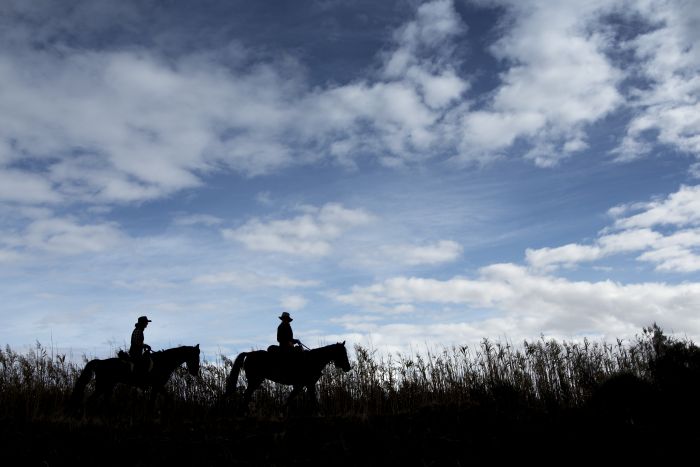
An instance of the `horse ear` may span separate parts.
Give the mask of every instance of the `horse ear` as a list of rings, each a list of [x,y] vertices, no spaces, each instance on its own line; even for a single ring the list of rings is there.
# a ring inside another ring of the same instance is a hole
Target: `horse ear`
[[[199,345],[198,343],[195,347],[198,349],[199,349]]]
[[[343,347],[344,346],[346,341],[344,340],[342,343]]]

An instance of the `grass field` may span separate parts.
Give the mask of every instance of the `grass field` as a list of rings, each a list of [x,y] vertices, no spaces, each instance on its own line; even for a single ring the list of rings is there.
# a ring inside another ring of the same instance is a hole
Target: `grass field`
[[[355,347],[351,371],[346,374],[329,365],[318,385],[319,411],[311,411],[312,404],[302,398],[288,408],[283,407],[289,388],[268,383],[256,392],[250,414],[241,417],[238,405],[240,393],[225,401],[221,400],[231,361],[222,356],[218,362],[202,362],[199,379],[188,375],[183,367],[172,376],[166,396],[158,399],[155,410],[150,410],[146,392],[120,385],[109,404],[96,402],[75,413],[66,411],[66,404],[83,364],[74,364],[38,345],[30,352],[21,355],[8,348],[0,351],[0,435],[5,448],[18,455],[18,465],[463,465],[504,460],[573,460],[605,458],[612,453],[625,459],[666,459],[700,443],[700,351],[694,342],[669,338],[655,325],[642,331],[634,341],[568,343],[541,339],[515,347],[485,340],[477,348],[451,347],[435,353],[382,356],[363,347]],[[239,379],[239,387],[246,385],[244,373]]]

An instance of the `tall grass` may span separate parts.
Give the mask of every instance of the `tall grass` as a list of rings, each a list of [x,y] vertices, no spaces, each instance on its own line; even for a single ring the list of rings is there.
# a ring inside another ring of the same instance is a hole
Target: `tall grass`
[[[654,362],[659,358],[659,347],[654,343],[666,338],[658,327],[645,328],[635,340],[627,344],[620,340],[613,344],[585,340],[581,343],[561,342],[542,338],[532,342],[527,341],[520,347],[484,339],[478,347],[455,346],[424,354],[383,356],[362,347],[355,347],[356,358],[351,373],[343,374],[337,370],[327,372],[319,383],[321,400],[329,411],[339,410],[360,413],[398,413],[428,406],[469,406],[497,403],[510,407],[514,404],[536,408],[567,408],[583,406],[601,383],[613,375],[628,373],[650,381]],[[692,342],[686,341],[682,345],[695,348]]]
[[[647,328],[631,342],[564,342],[542,338],[515,346],[485,339],[477,347],[455,346],[414,355],[402,354],[386,355],[361,346],[355,346],[351,372],[345,373],[329,364],[317,387],[321,412],[330,415],[357,415],[398,414],[417,411],[427,407],[491,407],[511,411],[514,407],[542,410],[557,410],[584,406],[603,381],[623,372],[654,384],[660,370],[659,361],[672,350],[684,359],[679,365],[687,367],[700,353],[693,342],[668,338],[657,325]],[[33,349],[22,355],[8,347],[0,351],[0,417],[44,417],[61,412],[84,365],[66,361],[66,356],[52,353],[37,343]],[[167,386],[168,396],[161,404],[167,404],[170,410],[203,416],[217,412],[233,361],[221,355],[215,362],[202,362],[199,378],[190,376],[184,367],[176,371]],[[267,382],[254,394],[253,413],[261,416],[278,413],[289,393],[289,387]],[[117,403],[139,410],[144,406],[145,395],[135,389],[120,387],[115,396]],[[239,391],[246,386],[244,371],[239,378]]]

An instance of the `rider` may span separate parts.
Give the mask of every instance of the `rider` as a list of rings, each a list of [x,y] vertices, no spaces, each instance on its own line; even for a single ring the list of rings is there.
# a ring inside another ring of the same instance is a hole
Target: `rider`
[[[294,345],[300,345],[301,343],[298,339],[294,339],[292,329],[290,323],[293,319],[288,312],[284,311],[279,318],[282,322],[277,329],[277,340],[279,343],[280,349],[286,351],[295,349]]]
[[[144,343],[144,331],[150,321],[153,321],[144,316],[139,317],[131,336],[131,345],[129,351],[130,356],[136,365],[140,366],[144,359],[143,351],[151,352],[151,348],[149,345]]]

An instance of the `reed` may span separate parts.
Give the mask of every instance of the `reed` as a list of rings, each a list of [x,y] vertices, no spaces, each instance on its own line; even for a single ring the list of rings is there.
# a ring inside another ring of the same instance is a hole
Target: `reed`
[[[529,410],[552,411],[583,407],[603,382],[617,374],[629,374],[654,384],[662,369],[659,364],[661,357],[673,351],[680,367],[692,366],[700,353],[692,341],[669,338],[654,324],[629,342],[562,342],[543,338],[518,345],[485,339],[477,347],[453,346],[417,354],[385,354],[360,346],[355,346],[351,372],[345,373],[329,365],[317,386],[321,413],[329,415],[390,415],[415,412],[426,407],[496,407],[500,410]],[[75,363],[37,343],[33,349],[23,354],[14,351],[8,346],[0,353],[0,416],[33,418],[55,415],[61,411],[83,366]],[[160,404],[176,418],[179,413],[204,417],[217,412],[232,363],[225,355],[213,362],[203,361],[198,379],[189,375],[184,367],[175,372],[167,387],[168,395]],[[253,415],[268,416],[279,413],[289,393],[288,387],[266,382],[254,395]],[[120,387],[113,403],[123,405],[124,411],[133,415],[143,409],[146,395],[135,389]],[[247,385],[243,372],[237,385],[242,389]]]

